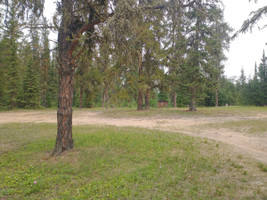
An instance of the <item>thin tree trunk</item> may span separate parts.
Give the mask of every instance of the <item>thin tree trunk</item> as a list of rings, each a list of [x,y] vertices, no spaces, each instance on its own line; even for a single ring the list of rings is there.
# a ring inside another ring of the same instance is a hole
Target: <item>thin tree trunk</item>
[[[109,100],[108,93],[108,89],[106,85],[105,89],[104,94],[105,92],[105,106],[107,110],[108,108],[108,104]]]
[[[190,104],[189,111],[196,111],[196,88],[193,88],[191,92],[191,100]]]
[[[176,108],[177,106],[177,102],[176,104],[177,98],[177,94],[178,93],[174,92],[174,100],[173,107]]]
[[[150,89],[148,89],[146,90],[145,99],[145,109],[148,110],[150,109],[149,101],[150,99]]]
[[[219,101],[218,98],[218,89],[216,89],[215,98],[215,107],[218,107],[219,106],[218,101]]]
[[[79,108],[82,108],[83,92],[83,87],[81,84],[80,89],[80,95],[79,104]]]
[[[102,108],[106,107],[105,106],[105,91],[103,91],[102,98]]]
[[[139,84],[138,99],[138,103],[137,110],[143,110],[143,89],[141,87],[141,78],[143,69],[142,60],[142,48],[139,53],[138,51],[139,63]]]
[[[138,97],[138,105],[137,110],[143,110],[143,95],[142,88],[139,88]]]

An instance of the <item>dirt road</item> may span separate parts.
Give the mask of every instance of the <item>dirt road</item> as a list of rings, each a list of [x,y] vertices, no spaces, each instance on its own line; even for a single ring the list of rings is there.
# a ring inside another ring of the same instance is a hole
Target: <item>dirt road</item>
[[[222,142],[230,145],[231,150],[243,155],[251,157],[261,162],[267,163],[267,132],[259,134],[248,135],[248,134],[222,127],[211,126],[211,124],[219,124],[225,122],[236,120],[245,120],[252,119],[267,120],[267,115],[258,115],[246,117],[242,117],[242,119],[236,119],[235,117],[225,116],[213,118],[214,117],[188,117],[184,116],[158,117],[130,117],[122,118],[108,117],[99,112],[93,112],[86,110],[79,110],[74,112],[73,119],[73,125],[112,125],[122,127],[124,126],[139,127],[182,133],[189,135],[203,138],[207,138]],[[16,122],[21,123],[29,122],[38,123],[56,123],[56,111],[26,111],[4,112],[0,113],[0,124]]]

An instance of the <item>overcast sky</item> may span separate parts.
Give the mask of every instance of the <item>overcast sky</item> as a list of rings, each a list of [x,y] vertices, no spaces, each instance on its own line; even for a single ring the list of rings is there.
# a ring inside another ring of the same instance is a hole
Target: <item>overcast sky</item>
[[[252,32],[253,33],[248,32],[245,34],[240,34],[235,40],[231,42],[229,52],[225,52],[228,59],[225,64],[225,75],[229,78],[234,76],[239,77],[242,66],[243,67],[248,78],[251,74],[253,77],[255,62],[259,63],[262,56],[263,49],[267,49],[266,42],[267,44],[267,28],[259,31],[258,28],[255,27]],[[242,25],[243,21],[248,18],[249,14],[254,11],[263,6],[267,5],[266,0],[259,0],[256,5],[253,0],[250,3],[249,0],[222,0],[225,6],[225,20],[235,31],[239,29]],[[45,9],[46,16],[50,16],[54,11],[55,6],[52,0],[46,0]],[[262,24],[267,24],[267,17],[263,18],[261,25]],[[55,35],[52,37],[56,37]]]

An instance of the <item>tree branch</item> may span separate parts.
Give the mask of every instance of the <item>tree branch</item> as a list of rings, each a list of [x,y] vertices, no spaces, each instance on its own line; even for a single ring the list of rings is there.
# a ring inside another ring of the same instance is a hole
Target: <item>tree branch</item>
[[[267,14],[267,6],[261,8],[256,11],[252,12],[253,13],[249,14],[253,16],[249,19],[245,20],[242,26],[232,37],[232,39],[236,38],[240,33],[244,33],[248,31],[250,28],[251,32],[254,26],[263,16]]]
[[[163,9],[169,5],[173,4],[171,3],[173,2],[169,2],[161,5],[155,6],[146,6],[143,8],[147,10],[150,9]],[[196,0],[194,0],[186,4],[182,4],[181,6],[182,8],[189,7],[193,6],[194,4],[195,2],[196,4]]]
[[[83,54],[85,50],[85,47],[83,47],[71,61],[72,62],[70,62],[72,66],[75,62],[79,57],[79,56]]]
[[[97,20],[89,24],[84,25],[77,33],[75,38],[74,39],[68,52],[68,58],[71,59],[72,57],[73,51],[74,51],[76,46],[78,45],[79,41],[79,40],[84,32],[85,32],[91,28],[95,25],[99,24],[105,21],[106,21],[106,19],[114,15],[113,14],[112,12],[111,14],[106,17],[107,18]]]

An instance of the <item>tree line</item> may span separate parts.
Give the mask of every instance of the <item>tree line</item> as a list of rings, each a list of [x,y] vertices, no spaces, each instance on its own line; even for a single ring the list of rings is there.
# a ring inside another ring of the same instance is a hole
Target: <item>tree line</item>
[[[253,77],[251,77],[247,78],[242,68],[240,76],[236,84],[237,92],[238,90],[237,99],[237,103],[241,105],[267,106],[267,58],[265,55],[265,51],[263,51],[262,59],[261,60],[259,65],[255,64]]]
[[[214,93],[218,102],[219,81],[223,73],[223,62],[225,58],[223,51],[228,48],[230,28],[224,21],[222,6],[215,3],[205,4],[199,3],[192,7],[183,5],[178,1],[173,1],[172,5],[163,10],[146,7],[142,10],[133,8],[129,1],[123,1],[115,6],[119,11],[106,23],[93,27],[80,37],[81,43],[75,51],[78,56],[75,62],[76,68],[74,74],[75,78],[73,106],[84,107],[102,106],[106,107],[135,106],[140,110],[144,108],[149,109],[150,106],[156,106],[163,93],[168,96],[167,100],[175,107],[180,106],[190,105],[190,110],[196,110],[196,104],[203,105],[203,101],[209,93]],[[8,11],[1,23],[1,60],[0,105],[2,109],[52,107],[58,106],[58,84],[59,78],[57,58],[59,54],[58,46],[51,52],[49,40],[49,30],[44,26],[49,27],[47,19],[37,20],[33,18],[29,19],[27,35],[21,28],[24,23],[19,17],[18,1],[10,1],[8,5]],[[83,20],[76,18],[75,26],[82,26]],[[43,28],[37,28],[41,23]]]

